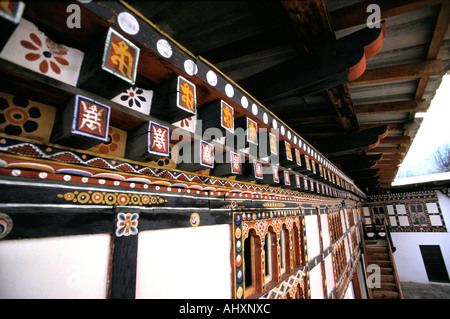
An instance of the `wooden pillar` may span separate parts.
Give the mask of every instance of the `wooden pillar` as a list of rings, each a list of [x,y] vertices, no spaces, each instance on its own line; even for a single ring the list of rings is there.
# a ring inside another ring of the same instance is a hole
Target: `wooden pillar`
[[[109,292],[109,298],[114,299],[134,299],[136,286],[137,260],[138,237],[137,232],[138,214],[127,214],[119,213],[117,219],[117,225],[113,240],[110,283]]]

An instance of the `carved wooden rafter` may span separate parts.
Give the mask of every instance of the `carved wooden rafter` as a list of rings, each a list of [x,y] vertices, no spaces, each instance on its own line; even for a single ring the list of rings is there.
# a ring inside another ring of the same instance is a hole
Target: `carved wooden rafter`
[[[355,153],[360,151],[364,151],[376,148],[380,143],[380,141],[388,135],[388,126],[381,126],[363,131],[333,136],[317,142],[324,155],[328,157]]]
[[[299,97],[320,92],[343,84],[358,78],[364,73],[366,66],[366,59],[371,57],[381,49],[384,36],[385,26],[383,22],[382,28],[365,28],[336,41],[327,43],[301,56],[284,62],[253,75],[241,81],[240,85],[262,102],[270,107],[270,103],[294,96]]]

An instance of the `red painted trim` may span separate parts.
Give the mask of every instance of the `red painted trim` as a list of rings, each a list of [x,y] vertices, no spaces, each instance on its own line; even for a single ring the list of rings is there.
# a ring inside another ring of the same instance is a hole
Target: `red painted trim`
[[[350,82],[360,77],[365,72],[367,63],[367,59],[368,59],[374,56],[381,50],[383,43],[383,39],[385,36],[385,22],[382,22],[381,27],[382,31],[377,39],[373,42],[364,47],[364,54],[361,60],[357,64],[353,66],[348,69],[348,78]]]

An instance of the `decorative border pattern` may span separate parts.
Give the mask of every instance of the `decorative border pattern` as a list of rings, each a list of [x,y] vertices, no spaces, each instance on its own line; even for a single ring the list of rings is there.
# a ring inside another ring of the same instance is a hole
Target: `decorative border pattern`
[[[44,159],[67,164],[75,164],[86,167],[86,169],[77,168],[77,174],[74,169],[72,173],[92,178],[93,174],[88,168],[97,168],[132,174],[136,174],[140,177],[150,177],[176,181],[183,183],[187,182],[200,184],[205,186],[197,186],[205,190],[218,190],[223,187],[235,188],[244,191],[249,191],[259,193],[270,193],[279,196],[286,196],[286,199],[295,201],[297,197],[301,196],[302,200],[312,200],[317,201],[330,200],[335,201],[335,198],[326,198],[318,194],[308,194],[293,190],[279,188],[275,188],[264,185],[236,181],[229,179],[222,179],[209,176],[198,175],[194,173],[189,173],[168,169],[155,168],[144,163],[136,163],[123,161],[75,151],[71,151],[43,145],[39,145],[8,138],[0,138],[0,151],[30,158]],[[352,196],[344,191],[336,190],[337,196],[341,197]],[[7,165],[3,163],[0,167],[6,167]],[[172,183],[166,182],[167,187]],[[54,171],[58,173],[63,173],[60,171]]]
[[[158,196],[153,196],[145,194],[131,194],[114,192],[94,192],[90,191],[82,192],[75,191],[73,192],[69,192],[62,194],[57,194],[58,198],[62,198],[67,201],[80,204],[103,204],[116,206],[139,205],[139,206],[146,205],[157,205],[162,204],[168,201]]]

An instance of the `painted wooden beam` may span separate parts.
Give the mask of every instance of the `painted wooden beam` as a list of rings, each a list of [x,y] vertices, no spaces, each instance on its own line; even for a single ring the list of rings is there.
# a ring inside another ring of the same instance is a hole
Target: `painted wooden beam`
[[[303,47],[306,52],[318,47],[323,43],[336,40],[333,30],[326,8],[324,0],[306,0],[301,1],[283,0],[282,4],[288,14]],[[328,100],[330,104],[335,110],[338,116],[336,119],[340,126],[346,131],[354,131],[359,130],[359,126],[347,84],[342,84],[323,92],[324,97]]]
[[[329,14],[335,31],[363,24],[366,24],[369,13],[367,13],[367,7],[375,1],[367,0],[331,12]],[[379,0],[375,2],[380,6],[381,12],[381,19],[385,19],[390,17],[409,12],[442,3],[445,0],[399,0],[395,1],[387,0]]]
[[[447,0],[447,2],[442,3],[440,11],[429,47],[426,59],[428,60],[437,58],[440,49],[442,45],[443,40],[449,24],[450,16],[450,4]],[[415,98],[422,98],[428,83],[429,77],[428,76],[420,78],[416,91]]]
[[[301,42],[301,44],[304,48],[305,52],[307,52],[314,48],[317,48],[325,42],[335,41],[334,33],[326,9],[325,1],[321,0],[282,0],[281,3],[288,15]]]
[[[391,137],[390,136],[383,138],[383,139],[381,143],[384,144],[400,144],[402,145],[411,143],[411,138],[408,136],[393,136]]]
[[[376,175],[379,173],[380,169],[365,169],[367,170],[363,170],[356,172],[348,173],[348,176],[354,180],[357,181],[357,180],[368,179],[379,175]]]
[[[384,67],[368,70],[360,77],[350,82],[349,85],[352,86],[375,84],[386,82],[391,82],[395,81],[408,80],[418,78],[425,76],[438,76],[442,74],[443,70],[443,62],[439,59],[431,60],[400,65]]]
[[[355,106],[355,110],[358,115],[383,114],[397,113],[406,112],[417,112],[426,111],[427,107],[427,102],[423,99],[418,99],[416,100],[393,102],[378,103],[358,105]]]
[[[388,134],[388,130],[387,126],[380,126],[380,127],[358,132],[334,136],[317,142],[319,148],[326,157],[355,153],[355,152],[368,150],[376,147],[384,137]]]
[[[366,59],[376,54],[381,48],[384,35],[384,23],[382,28],[365,28],[336,41],[327,43],[301,57],[297,57],[250,76],[238,84],[263,103],[267,104],[285,98],[294,96],[299,97],[323,91],[337,86],[357,78],[365,71]]]
[[[349,173],[370,169],[376,167],[377,162],[380,161],[383,156],[383,154],[375,154],[377,155],[368,156],[355,159],[354,160],[342,161],[339,162],[342,169],[346,174],[351,174]]]
[[[338,123],[347,131],[356,131],[360,129],[355,108],[353,104],[347,83],[338,86],[325,91],[325,94],[334,108],[338,116],[337,119]]]

